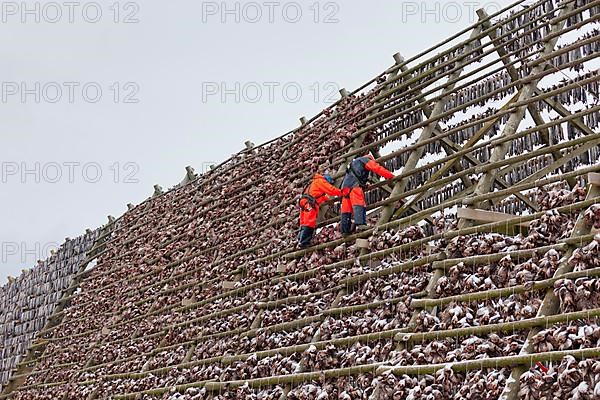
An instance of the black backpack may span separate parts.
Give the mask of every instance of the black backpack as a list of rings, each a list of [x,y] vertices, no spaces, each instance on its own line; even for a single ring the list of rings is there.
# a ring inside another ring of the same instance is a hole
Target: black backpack
[[[300,197],[298,201],[298,205],[301,210],[304,211],[308,212],[317,207],[317,198],[316,198],[309,194],[309,190],[311,185],[312,185],[312,181],[303,191],[303,193]],[[302,205],[301,202],[303,199],[306,200],[310,208],[306,208],[308,207]],[[321,195],[319,198],[323,196],[325,196],[325,194]]]

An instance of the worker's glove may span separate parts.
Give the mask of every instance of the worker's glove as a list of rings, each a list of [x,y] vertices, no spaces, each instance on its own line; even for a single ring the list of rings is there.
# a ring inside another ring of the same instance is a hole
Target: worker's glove
[[[346,187],[342,189],[342,197],[347,198],[349,197],[351,190],[351,189]]]

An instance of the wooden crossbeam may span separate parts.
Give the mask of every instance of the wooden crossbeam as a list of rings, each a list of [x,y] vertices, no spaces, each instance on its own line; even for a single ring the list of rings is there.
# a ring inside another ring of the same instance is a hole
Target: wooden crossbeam
[[[588,176],[588,182],[592,185],[597,186],[595,187],[600,187],[600,173],[589,173]]]
[[[405,209],[403,210],[409,209],[417,213],[422,211],[415,202],[411,201],[406,207],[403,206],[398,209]],[[381,188],[387,192],[389,197],[390,195],[391,197],[394,188],[388,185],[383,185]],[[424,218],[423,216],[423,221],[433,224],[433,219],[429,216],[425,216]]]
[[[546,97],[542,100],[545,103],[556,111],[560,116],[565,117],[573,114],[560,103],[551,98]],[[594,134],[593,130],[586,125],[585,124],[582,118],[576,118],[569,122],[579,129],[585,134],[589,135]],[[534,92],[538,95],[542,93],[542,91],[538,89]]]
[[[483,127],[476,132],[472,137],[468,139],[463,148],[467,149],[473,147],[494,125],[501,116],[500,114],[493,119],[485,123]],[[447,173],[459,160],[458,155],[457,156],[449,160],[437,171],[433,174],[427,183],[437,181]],[[413,199],[412,199],[394,213],[393,219],[401,216],[412,203],[414,203],[423,197],[425,193],[430,191],[424,191],[419,194],[416,194]],[[518,93],[512,98],[499,110],[503,110],[508,108],[518,99]],[[445,185],[445,182],[443,182],[431,189],[439,188]]]
[[[534,203],[526,196],[520,193],[515,193],[515,196],[525,203],[531,209],[535,211],[539,210],[538,206]],[[503,188],[510,188],[511,186],[502,176],[498,175],[494,178],[496,179],[496,184]],[[467,153],[464,157],[469,162],[473,165],[477,166],[483,164],[476,157],[471,154]],[[460,146],[453,142],[445,138],[444,139],[450,143],[452,150],[456,152],[462,150]],[[467,188],[471,186],[470,179],[466,179],[470,183],[465,185]],[[463,183],[466,180],[463,179]]]
[[[479,223],[485,223],[507,221],[507,225],[517,225],[525,228],[529,226],[529,222],[525,222],[519,223],[514,220],[517,216],[505,213],[491,211],[478,209],[466,208],[459,208],[457,211],[457,217],[473,221]]]

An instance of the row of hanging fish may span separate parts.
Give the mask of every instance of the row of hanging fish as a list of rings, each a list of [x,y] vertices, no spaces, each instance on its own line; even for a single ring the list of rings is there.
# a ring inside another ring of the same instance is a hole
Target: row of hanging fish
[[[390,159],[385,161],[383,164],[388,170],[393,171],[397,171],[401,169],[406,163],[407,162],[410,155],[410,152],[406,151],[403,151],[403,152]]]
[[[600,43],[599,39],[594,41],[584,43],[566,52],[553,57],[550,62],[555,68],[559,68],[562,65],[574,62],[583,58],[600,52]],[[597,38],[600,30],[596,29],[579,38],[574,43],[579,43],[593,38]],[[584,63],[578,63],[569,68],[572,70],[579,71],[584,71]],[[557,47],[557,51],[574,44],[570,43]]]
[[[20,341],[13,343],[4,343],[4,347],[2,349],[2,354],[0,358],[0,372],[4,372],[4,369],[8,367],[11,369],[16,366],[12,364],[16,358],[17,361],[24,355],[32,341],[34,340],[35,336],[31,334],[26,334],[19,336]],[[7,381],[0,381],[3,385]]]
[[[421,186],[430,179],[433,174],[439,170],[443,166],[437,165],[422,171],[416,172],[410,175],[410,178],[408,182],[406,190],[409,191],[417,188]]]
[[[38,332],[42,330],[46,324],[47,320],[46,318],[39,318],[34,320],[24,322],[15,326],[14,331],[14,335],[20,335],[24,333],[34,332]]]
[[[543,49],[543,38],[549,34],[550,29],[548,24],[548,20],[545,21],[521,26],[520,29],[510,33],[506,32],[507,36],[500,40],[499,46],[503,48],[515,58],[524,63],[535,58],[539,51]]]
[[[549,127],[548,128],[549,138],[550,144],[555,144],[563,142],[565,139],[565,135],[563,127],[561,122],[561,124],[556,124]]]
[[[502,71],[485,78],[481,80],[477,83],[461,90],[449,96],[444,106],[444,112],[474,101],[470,106],[482,106],[491,101],[496,101],[504,98],[509,95],[514,94],[516,90],[514,86],[506,87],[511,83],[512,79],[506,71]],[[490,97],[493,92],[495,93]]]
[[[597,104],[598,82],[589,82],[560,93],[551,97],[553,101],[559,102],[564,105],[572,105],[581,102],[585,104],[591,103],[593,102]],[[554,109],[544,101],[537,104],[539,107],[548,111]],[[594,93],[595,95],[590,96],[590,93]],[[596,101],[593,101],[594,97]]]
[[[424,117],[421,111],[401,114],[398,119],[388,122],[374,133],[372,140],[381,140],[403,130],[407,130],[412,126],[424,122]],[[484,123],[471,126],[450,135],[449,139],[458,144],[462,143],[472,137],[474,133],[478,131],[483,127]],[[455,124],[449,125],[445,131],[455,129],[460,126],[469,124],[479,119],[485,118],[494,114],[497,111],[489,107],[485,112],[475,115],[468,119]],[[506,123],[510,115],[504,114],[494,124],[490,130],[492,135],[496,134],[502,124]],[[393,140],[405,140],[411,137],[414,131],[409,131]],[[502,85],[500,78],[491,80],[497,84]],[[441,122],[446,122],[453,117],[452,116],[440,119]],[[427,151],[433,154],[438,153],[438,151]],[[471,93],[476,93],[477,88]],[[510,90],[506,93],[514,91]]]
[[[488,162],[491,156],[491,152],[492,152],[491,148],[489,146],[485,146],[475,150],[473,153],[476,158],[482,163],[484,163]],[[466,164],[466,162],[468,161],[464,160]]]
[[[423,113],[419,110],[408,113],[401,114],[398,118],[387,123],[376,131],[372,140],[381,140],[401,131],[406,130],[415,125],[423,122]],[[401,140],[404,138],[410,138],[415,131],[411,130],[406,132],[400,137],[394,140]]]
[[[497,20],[497,23],[508,30],[513,30],[523,25],[529,21],[533,20],[553,12],[563,0],[547,0],[543,1],[539,1],[527,6],[527,11],[524,15],[514,16],[524,10],[515,11],[517,10],[512,10],[505,16]]]
[[[444,108],[444,112],[456,107],[479,100],[472,105],[483,106],[488,102],[492,100],[497,101],[515,93],[517,89],[513,86],[509,86],[513,80],[507,72],[503,70],[484,79],[475,84],[461,90],[449,96]],[[597,53],[600,49],[600,41],[596,41],[592,43],[586,43],[565,53],[555,57],[551,61],[555,67],[578,60],[586,56]],[[593,37],[597,37],[600,31],[597,29],[579,38],[575,43],[587,40]],[[518,74],[521,78],[527,75],[530,71],[524,65],[517,69]],[[582,64],[578,64],[573,69],[578,71],[584,68]],[[560,48],[572,45],[572,43],[557,47]],[[492,93],[495,93],[492,97],[487,97]]]
[[[564,123],[566,126],[566,135],[565,133],[565,129],[563,129],[563,124],[556,124],[548,128],[550,139],[550,145],[558,144],[564,141],[565,139],[570,140],[574,140],[581,137],[586,134],[582,130],[570,121],[568,121]],[[587,125],[590,129],[594,128],[590,125]],[[584,124],[588,121],[584,118]],[[598,114],[596,111],[596,117]],[[540,141],[539,144],[543,144]]]
[[[548,127],[550,145],[558,144],[566,140],[573,140],[580,137],[585,134],[576,125],[569,121],[561,123],[559,123]],[[599,125],[600,119],[600,111],[595,111],[583,116],[583,122],[590,130],[594,130]],[[551,119],[556,122],[559,118],[557,117]],[[590,109],[591,105],[585,108]],[[566,124],[566,130],[563,128]]]
[[[509,156],[519,155],[525,152],[529,152],[533,151],[535,147],[543,143],[540,131],[535,131],[525,136],[515,139],[510,142],[507,154]]]
[[[439,139],[438,141],[431,142],[427,144],[424,146],[426,154],[430,154],[434,155],[442,153],[443,147],[442,143]]]
[[[462,53],[462,49],[459,48],[452,51],[450,53],[439,56],[427,63],[417,68],[413,75],[421,78],[416,81],[416,85],[423,85],[427,86],[432,83],[443,77],[446,73],[454,68],[454,64],[449,61],[456,59]],[[440,68],[436,70],[435,68]]]
[[[594,129],[598,127],[600,123],[600,111],[596,110],[597,111],[590,112],[583,117],[585,125],[589,127],[590,129]],[[591,109],[591,106],[586,107]]]
[[[599,8],[597,5],[589,7],[593,0],[575,0],[575,6],[574,4],[575,9],[583,8],[582,10],[567,18],[566,26],[570,27],[584,21],[586,17],[583,15],[585,14],[589,16],[588,18],[592,18],[599,12]]]
[[[60,293],[57,292],[51,293],[44,297],[44,303],[33,309],[19,309],[6,313],[5,320],[0,323],[0,334],[3,335],[11,331],[15,323],[19,323],[43,317],[49,317],[54,311],[55,304],[60,298]]]
[[[478,114],[467,120],[461,121],[460,123],[448,125],[446,129],[442,130],[445,135],[448,131],[452,131],[452,133],[446,136],[450,140],[458,145],[462,145],[467,141],[473,138],[475,134],[482,130],[486,122],[484,121],[476,122],[487,117],[482,114]],[[484,139],[488,137],[497,135],[501,126],[503,117],[501,117],[491,125],[479,139]],[[489,115],[493,115],[492,111]],[[460,129],[464,124],[464,128]]]
[[[5,292],[0,295],[0,303],[3,307],[8,307],[16,301],[29,298],[65,288],[69,285],[73,275],[77,272],[81,263],[85,257],[72,257],[71,262],[63,269],[57,269],[53,271],[48,271],[47,275],[40,275],[36,277],[39,279],[29,279],[21,281],[19,286],[13,285],[11,289]]]
[[[19,320],[22,321],[28,321],[44,317],[50,316],[54,309],[54,304],[44,304],[32,309],[28,310],[21,313]]]
[[[8,371],[4,370],[4,368],[1,368],[0,377],[0,382],[7,382],[11,374],[10,370]],[[4,387],[1,383],[0,385],[0,391],[4,391]],[[16,366],[16,363],[15,364]]]
[[[390,93],[385,99],[385,103],[383,106],[383,110],[389,109],[403,103],[407,103],[399,108],[393,111],[400,110],[405,110],[414,106],[415,100],[415,94],[410,91],[409,87],[415,84],[407,86],[404,81],[411,77],[406,78],[398,81],[393,84],[391,88],[395,88],[395,91]]]
[[[470,125],[449,135],[448,138],[455,143],[461,145],[471,138],[485,126],[486,122],[481,121],[477,122],[476,121],[484,119],[493,115],[498,111],[492,108],[488,108],[485,112],[475,115],[468,119],[455,124],[448,125],[446,131],[455,130],[465,125]],[[489,130],[489,135],[494,136],[499,132],[501,124],[505,123],[506,117],[503,116],[502,119],[496,120]]]
[[[35,333],[26,333],[19,336],[15,336],[7,338],[4,339],[3,342],[0,342],[1,347],[3,350],[12,347],[17,346],[24,341],[25,341],[29,340],[35,337]]]
[[[544,156],[533,158],[529,160],[525,163],[521,164],[507,172],[504,176],[504,178],[508,183],[512,185],[517,183],[527,178],[535,173],[540,170],[544,168],[552,162],[552,156],[548,155],[544,155]]]
[[[502,45],[510,52],[517,52],[517,57],[524,60],[533,51],[532,44],[540,41],[549,31],[549,22],[555,15],[555,11],[557,4],[555,1],[549,0],[527,6],[526,11],[522,10],[518,12],[514,11],[510,12],[507,17],[499,21],[496,25],[496,36],[500,38]]]
[[[441,79],[447,80],[450,74],[460,71],[459,64],[466,65],[475,62],[481,62],[484,51],[482,47],[482,43],[480,38],[476,38],[469,42],[465,46],[452,50],[450,53],[439,56],[433,60],[417,69],[412,76],[416,78],[413,86],[418,86],[423,93],[429,89],[426,89]]]
[[[0,378],[2,379],[0,382],[0,387],[4,388],[4,387],[8,382],[12,373],[12,371],[17,365],[21,360],[22,356],[19,354],[14,356],[3,359],[0,363]]]
[[[600,14],[600,5],[595,5],[591,7],[589,11],[591,16],[594,17],[599,14]]]
[[[369,191],[365,193],[365,199],[368,205],[369,204],[373,204],[388,198],[389,196],[389,192],[379,188],[376,189],[370,190]]]
[[[510,114],[506,113],[493,117],[499,112],[494,108],[490,107],[484,111],[473,115],[468,119],[452,124],[448,124],[444,132],[456,129],[461,126],[473,124],[473,126],[466,126],[461,134],[457,132],[457,135],[472,137],[474,133],[480,130],[485,124],[489,124],[490,120],[494,122],[489,130],[485,134],[482,138],[487,138],[495,136],[500,131],[500,127],[507,123],[510,116]]]
[[[599,70],[595,70],[579,75],[573,79],[561,79],[559,84],[542,89],[545,93],[576,83],[577,85],[572,89],[564,91],[556,95],[552,96],[552,99],[564,105],[572,105],[581,102],[585,104],[595,102],[593,103],[598,103],[598,89],[600,89],[600,85],[597,79],[584,83],[581,81],[595,77],[597,78]],[[554,109],[551,106],[544,102],[542,101],[537,102],[537,109],[549,111]]]
[[[418,208],[422,210],[430,208],[441,204],[453,198],[458,194],[465,190],[465,186],[462,181],[458,181],[446,186],[423,199],[417,202]]]
[[[20,360],[20,356],[16,356],[14,357],[10,357],[7,359],[3,359],[0,363],[1,368],[2,366],[2,370],[9,370],[15,367],[16,365]]]
[[[595,165],[600,162],[600,153],[599,146],[594,146],[587,151],[580,155],[569,160],[565,165],[565,172],[573,171],[581,166],[586,166]]]
[[[497,205],[493,205],[491,208],[492,211],[500,212],[515,215],[519,215],[529,210],[529,207],[520,199],[516,197],[511,197],[506,199],[505,199]],[[533,201],[533,196],[527,193],[526,197]]]
[[[437,56],[432,60],[418,67],[412,73],[412,77],[416,77],[414,85],[426,87],[437,81],[441,78],[446,79],[448,71],[457,72],[457,63],[467,65],[471,62],[480,62],[483,54],[482,43],[480,38],[476,38],[471,41],[448,52]]]
[[[424,146],[426,154],[443,156],[444,157],[447,155],[444,143],[440,140],[431,142]],[[475,157],[482,162],[488,161],[490,156],[490,150],[486,147],[482,148],[474,150]],[[459,161],[463,161],[467,162],[464,157]]]
[[[64,291],[71,285],[73,277],[79,270],[86,257],[86,252],[92,248],[100,234],[100,230],[88,231],[83,235],[74,239],[67,239],[59,248],[44,261],[39,261],[35,267],[29,270],[25,270],[18,278],[12,279],[0,289],[0,342],[0,386],[7,383],[12,370],[30,346],[33,339],[46,325]]]
[[[522,164],[508,172],[504,177],[507,182],[512,185],[516,184],[527,178],[551,164],[554,160],[551,155],[547,154],[530,160],[526,163]],[[600,160],[600,150],[598,146],[594,146],[582,154],[567,161],[562,168],[562,172],[570,172],[582,166],[596,165]],[[559,170],[553,171],[558,172]]]

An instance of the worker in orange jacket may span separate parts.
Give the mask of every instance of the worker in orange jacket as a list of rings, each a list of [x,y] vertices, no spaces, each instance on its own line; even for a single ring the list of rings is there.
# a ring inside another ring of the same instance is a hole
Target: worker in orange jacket
[[[355,228],[360,231],[367,229],[366,214],[366,205],[363,188],[368,185],[370,173],[372,172],[386,179],[391,179],[395,176],[391,172],[376,162],[372,155],[368,154],[354,159],[348,166],[342,185],[342,190],[349,191],[349,193],[343,197],[341,207],[341,218],[340,229],[343,235],[347,235],[352,233],[352,216],[354,215]]]
[[[342,191],[333,185],[334,181],[330,175],[323,175],[316,173],[309,185],[305,188],[299,201],[300,213],[300,231],[298,235],[298,242],[300,247],[307,247],[311,244],[314,234],[316,228],[320,205],[329,199],[329,196],[342,196]]]

